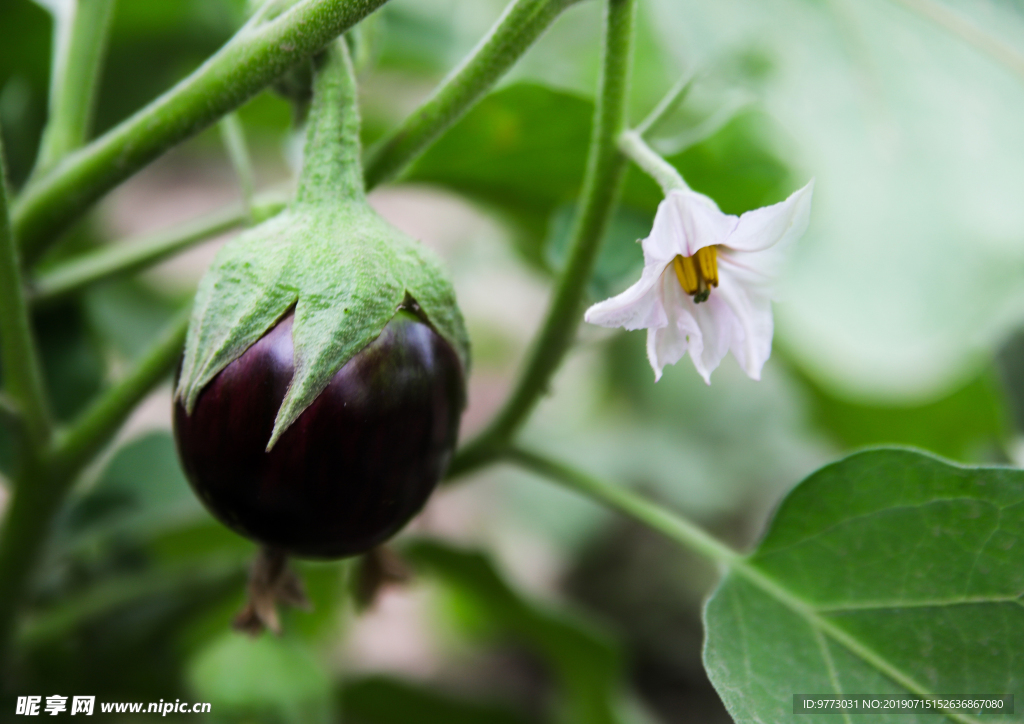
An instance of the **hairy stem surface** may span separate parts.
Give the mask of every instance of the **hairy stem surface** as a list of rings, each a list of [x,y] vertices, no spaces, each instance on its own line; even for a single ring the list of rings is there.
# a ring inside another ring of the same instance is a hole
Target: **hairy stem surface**
[[[125,240],[73,258],[42,273],[29,283],[30,301],[35,304],[43,305],[76,293],[91,285],[147,268],[183,250],[253,221],[259,222],[275,215],[285,208],[287,201],[286,196],[279,192],[269,192],[255,197],[251,208],[236,203],[171,229],[136,239]]]

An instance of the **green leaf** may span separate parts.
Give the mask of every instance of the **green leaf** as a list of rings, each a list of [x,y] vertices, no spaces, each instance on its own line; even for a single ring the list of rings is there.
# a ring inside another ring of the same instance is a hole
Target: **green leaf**
[[[416,684],[385,676],[374,676],[346,682],[342,690],[341,699],[344,720],[364,724],[408,724],[413,721],[419,724],[528,724],[529,720],[501,706],[460,699]]]
[[[440,578],[445,584],[468,597],[482,613],[485,620],[542,656],[551,668],[561,688],[561,699],[555,720],[559,722],[585,724],[622,722],[622,665],[617,648],[601,634],[570,615],[546,608],[521,596],[498,573],[489,559],[481,553],[463,550],[428,541],[418,541],[403,548],[402,555],[417,567]]]
[[[189,667],[187,676],[197,700],[213,702],[218,720],[235,721],[257,721],[287,724],[326,724],[331,721],[333,706],[331,682],[326,672],[306,646],[297,640],[266,635],[251,639],[239,633],[229,632],[217,639],[197,655]]]
[[[970,697],[998,698],[1019,692],[1024,684],[1024,661],[1017,652],[1024,633],[1024,609],[1019,602],[1024,589],[1024,472],[1010,469],[957,467],[910,450],[876,450],[857,454],[821,469],[798,486],[782,504],[764,540],[750,557],[735,564],[705,607],[707,634],[704,657],[708,673],[736,722],[791,720],[794,695],[949,698]],[[935,714],[901,714],[873,714],[871,722],[935,721]],[[837,721],[835,714],[800,716],[806,722]],[[984,715],[983,721],[1020,721],[1022,716]],[[950,715],[961,722],[978,721],[971,714]]]

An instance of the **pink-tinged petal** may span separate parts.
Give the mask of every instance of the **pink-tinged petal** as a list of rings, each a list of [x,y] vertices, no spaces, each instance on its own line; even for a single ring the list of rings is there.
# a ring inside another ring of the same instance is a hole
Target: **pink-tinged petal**
[[[706,302],[696,304],[688,297],[687,302],[690,312],[700,328],[703,349],[690,348],[690,355],[698,372],[710,385],[710,375],[719,365],[734,343],[737,337],[741,337],[744,333],[735,315],[729,305],[714,290]]]
[[[748,252],[754,252],[764,250],[779,244],[784,245],[800,237],[804,232],[808,224],[814,183],[813,179],[804,187],[790,195],[786,200],[773,205],[752,210],[741,215],[737,224],[731,234],[719,242],[731,249]]]
[[[691,256],[702,247],[723,243],[739,222],[737,217],[723,214],[711,198],[687,189],[673,191],[659,204],[651,234],[643,243],[646,264],[656,260],[666,262],[678,255]]]
[[[648,357],[655,374],[655,381],[660,380],[664,367],[678,362],[688,351],[699,356],[703,348],[700,328],[687,307],[685,300],[689,298],[684,294],[672,272],[668,271],[662,277],[659,286],[660,295],[665,312],[665,324],[660,326],[653,326],[648,329],[647,346]]]
[[[619,295],[593,305],[585,312],[584,319],[589,323],[607,327],[623,327],[628,330],[632,330],[657,326],[664,326],[666,319],[659,296],[658,287],[659,281],[665,270],[665,266],[646,265],[640,280]]]
[[[733,282],[743,288],[754,290],[763,296],[772,297],[775,283],[788,252],[784,247],[777,246],[758,252],[745,252],[732,250],[724,247],[719,247],[717,257],[720,277],[723,269]]]
[[[712,298],[717,294],[722,302],[727,305],[735,316],[735,330],[730,345],[730,349],[744,371],[752,379],[759,380],[761,371],[771,352],[773,329],[773,320],[770,297],[751,286],[745,285],[734,276],[733,271],[729,266],[719,265],[720,286],[712,294]]]

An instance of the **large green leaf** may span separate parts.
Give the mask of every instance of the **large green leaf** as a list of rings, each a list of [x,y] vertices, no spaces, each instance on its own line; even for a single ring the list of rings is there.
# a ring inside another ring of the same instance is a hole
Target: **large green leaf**
[[[1010,469],[957,467],[910,450],[876,450],[857,454],[821,469],[798,486],[782,504],[765,538],[752,555],[734,565],[706,606],[705,665],[714,684],[737,722],[791,720],[794,694],[846,697],[997,698],[1019,693],[1024,682],[1024,660],[1017,654],[1024,632],[1024,472]],[[936,722],[936,714],[872,714],[872,722]],[[833,713],[801,715],[801,721],[838,721]],[[984,721],[1022,721],[1024,714],[984,716]],[[971,714],[948,715],[959,721],[977,721]]]

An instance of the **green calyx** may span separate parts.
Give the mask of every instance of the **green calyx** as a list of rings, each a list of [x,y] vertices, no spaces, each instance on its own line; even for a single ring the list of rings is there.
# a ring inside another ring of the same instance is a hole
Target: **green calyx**
[[[359,156],[359,123],[354,76],[345,43],[339,40],[330,47],[316,75],[307,135],[304,165],[295,201],[287,210],[232,240],[220,252],[198,288],[175,395],[190,415],[202,390],[222,370],[241,355],[294,307],[293,341],[295,374],[278,414],[268,450],[328,384],[345,363],[378,336],[400,308],[412,308],[455,348],[467,373],[470,347],[453,289],[434,254],[384,221],[366,202]]]

